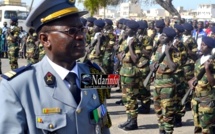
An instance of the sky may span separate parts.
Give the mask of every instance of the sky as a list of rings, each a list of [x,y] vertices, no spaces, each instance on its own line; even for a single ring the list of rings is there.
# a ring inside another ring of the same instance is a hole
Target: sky
[[[196,9],[199,4],[215,4],[215,1],[213,0],[173,0],[173,5],[176,7],[183,6],[185,10],[186,8],[186,10],[189,9]],[[146,10],[150,9],[151,8],[162,8],[158,5],[148,6],[142,5],[142,8]],[[43,0],[34,0],[34,2],[33,7],[34,7],[42,1]],[[76,3],[76,5],[79,9],[83,9],[84,8],[82,4],[78,3]],[[32,0],[22,0],[22,2],[26,2],[28,6],[29,5],[30,5]],[[77,1],[79,0],[75,0]]]

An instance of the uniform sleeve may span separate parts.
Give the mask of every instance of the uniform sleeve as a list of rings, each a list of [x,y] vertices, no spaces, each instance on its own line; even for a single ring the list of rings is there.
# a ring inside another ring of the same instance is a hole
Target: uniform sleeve
[[[25,113],[20,101],[13,90],[10,86],[7,81],[3,80],[2,80],[0,84],[0,104],[1,108],[0,113],[0,134],[24,134],[27,130],[26,126],[26,122]]]

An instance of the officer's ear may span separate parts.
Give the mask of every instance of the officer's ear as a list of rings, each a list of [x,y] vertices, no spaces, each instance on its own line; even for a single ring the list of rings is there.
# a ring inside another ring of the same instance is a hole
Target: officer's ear
[[[50,47],[50,43],[48,39],[48,34],[43,32],[42,31],[39,35],[40,42],[42,43],[44,47],[49,48]]]

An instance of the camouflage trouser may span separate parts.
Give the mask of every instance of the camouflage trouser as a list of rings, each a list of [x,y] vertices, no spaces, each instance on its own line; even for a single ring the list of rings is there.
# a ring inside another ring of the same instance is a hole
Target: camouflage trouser
[[[18,68],[18,62],[19,48],[15,46],[11,46],[10,48],[9,46],[8,53],[9,63],[11,67],[12,70]]]
[[[111,58],[111,54],[113,53],[107,52],[106,51],[102,60],[102,66],[106,73],[109,74],[113,74],[113,64],[114,66],[112,59]],[[111,95],[110,96],[111,89],[108,89],[107,96],[109,99]]]
[[[215,93],[210,92],[209,95],[202,97],[194,97],[191,102],[192,102],[192,109],[194,121],[194,126],[202,128],[202,133],[207,134],[213,134],[215,133],[213,128],[215,127],[215,101],[214,97]]]
[[[150,112],[150,105],[151,101],[150,97],[151,97],[150,89],[150,85],[149,85],[146,87],[143,86],[143,82],[144,80],[147,76],[150,70],[149,67],[145,67],[147,68],[139,68],[140,73],[139,76],[140,74],[139,81],[139,93],[138,98],[146,107],[143,108],[147,108],[146,111],[149,110]]]
[[[106,72],[108,74],[112,74],[113,72],[113,68],[114,64],[111,58],[112,54],[111,52],[105,52],[104,56],[102,60],[102,66]]]
[[[179,86],[178,84],[176,87],[176,92],[174,104],[176,112],[175,115],[176,118],[180,118],[184,116],[186,111],[185,110],[185,106],[182,105],[181,102],[182,99],[185,94],[186,90],[186,87],[184,82],[181,82]]]
[[[154,84],[155,88],[153,92],[154,104],[155,111],[157,115],[158,119],[158,123],[160,131],[161,130],[165,130],[166,134],[172,134],[174,127],[174,117],[175,113],[174,102],[174,96],[176,95],[174,81],[175,83],[174,78],[163,78],[157,79],[157,77],[154,81]]]
[[[129,114],[127,115],[133,118],[137,118],[138,112],[138,106],[137,99],[139,92],[139,86],[138,88],[139,79],[137,77],[133,76],[133,77],[122,76],[120,77],[121,79],[122,95],[122,100],[126,109],[126,113]]]

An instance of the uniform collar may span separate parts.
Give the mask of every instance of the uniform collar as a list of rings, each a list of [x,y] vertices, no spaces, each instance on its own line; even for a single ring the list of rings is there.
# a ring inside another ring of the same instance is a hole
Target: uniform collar
[[[75,65],[72,70],[68,70],[60,66],[53,62],[46,56],[48,61],[51,66],[56,72],[60,77],[63,81],[64,80],[68,74],[70,72],[71,72],[75,73],[77,77],[79,77],[78,73],[79,75],[78,70],[78,66],[76,62]]]

